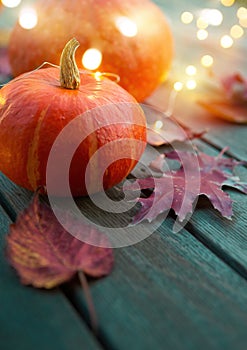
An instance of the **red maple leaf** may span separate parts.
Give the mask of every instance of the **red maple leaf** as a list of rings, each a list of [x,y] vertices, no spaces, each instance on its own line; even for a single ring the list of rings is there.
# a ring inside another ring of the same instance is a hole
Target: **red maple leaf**
[[[247,195],[247,184],[240,182],[240,179],[233,174],[234,168],[239,165],[246,164],[243,162],[239,162],[233,159],[223,158],[224,149],[216,158],[203,153],[196,154],[191,152],[183,151],[175,151],[165,154],[165,158],[176,160],[180,163],[180,168],[177,170],[162,171],[162,156],[151,163],[151,169],[158,171],[163,175],[159,178],[151,177],[143,179],[136,179],[135,182],[126,187],[127,190],[140,190],[154,189],[149,197],[143,198],[139,198],[138,201],[142,206],[134,218],[134,223],[140,222],[146,219],[151,222],[161,213],[166,212],[173,208],[180,221],[184,220],[188,214],[192,213],[196,199],[201,195],[207,196],[214,207],[226,218],[231,218],[232,214],[232,201],[229,195],[222,190],[222,186],[228,186],[240,190]]]

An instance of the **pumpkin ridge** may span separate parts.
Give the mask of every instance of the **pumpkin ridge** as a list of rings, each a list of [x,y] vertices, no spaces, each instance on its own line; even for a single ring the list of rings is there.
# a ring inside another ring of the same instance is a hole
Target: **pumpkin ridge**
[[[31,142],[28,150],[27,167],[26,166],[27,171],[27,175],[30,186],[35,190],[37,189],[40,176],[39,167],[40,169],[40,162],[38,153],[39,147],[40,135],[40,131],[41,127],[50,106],[46,106],[48,107],[40,113],[39,116],[36,128],[35,129],[33,134],[33,138],[32,142]]]

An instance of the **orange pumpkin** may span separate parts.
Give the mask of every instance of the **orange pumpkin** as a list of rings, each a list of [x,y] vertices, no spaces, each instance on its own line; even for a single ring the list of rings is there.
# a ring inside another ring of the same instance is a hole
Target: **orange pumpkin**
[[[138,101],[142,101],[153,92],[160,83],[165,79],[171,64],[173,53],[173,40],[170,28],[164,14],[155,4],[148,0],[61,0],[41,0],[36,5],[38,20],[37,26],[30,30],[23,29],[18,22],[12,32],[9,45],[9,57],[12,70],[14,76],[36,68],[46,61],[58,64],[63,47],[71,37],[76,37],[81,44],[76,55],[76,61],[79,68],[90,68],[82,66],[82,58],[87,49],[95,48],[102,53],[102,62],[97,69],[102,72],[110,72],[121,76],[120,85],[135,97]]]
[[[104,172],[103,181],[104,189],[110,188],[125,178],[136,164],[145,149],[146,137],[146,129],[144,113],[134,98],[117,84],[108,79],[103,79],[87,71],[79,72],[74,59],[74,52],[79,44],[74,38],[66,46],[62,54],[60,70],[54,67],[34,71],[23,75],[11,81],[0,90],[0,170],[13,181],[17,184],[34,191],[40,186],[46,186],[47,181],[46,176],[48,158],[55,141],[64,129],[80,115],[78,122],[63,138],[58,152],[54,171],[59,175],[59,167],[70,145],[81,139],[70,163],[69,179],[71,191],[74,196],[84,195],[99,191],[100,173]],[[85,173],[89,161],[103,146],[108,146],[89,169],[89,181],[87,189],[85,183]],[[51,194],[62,195],[67,195],[63,186],[59,186],[59,179],[54,178],[54,188]]]

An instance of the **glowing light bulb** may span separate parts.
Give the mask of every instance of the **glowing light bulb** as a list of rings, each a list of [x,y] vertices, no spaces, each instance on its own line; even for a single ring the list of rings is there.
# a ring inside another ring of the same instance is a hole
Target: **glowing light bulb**
[[[190,12],[187,11],[182,13],[180,19],[181,17],[181,22],[185,24],[189,24],[192,23],[192,22],[194,18],[193,14]]]
[[[211,67],[213,65],[214,61],[213,57],[210,55],[205,55],[201,58],[201,62],[202,66],[207,67]]]
[[[200,13],[200,17],[207,23],[210,25],[217,26],[221,25],[221,24],[223,20],[223,15],[220,10],[214,9],[203,9]]]
[[[183,88],[183,83],[179,81],[178,81],[176,82],[175,82],[173,86],[174,90],[178,92],[182,90]]]
[[[196,75],[197,71],[196,67],[192,65],[191,65],[187,66],[187,67],[185,71],[187,75],[191,76]]]
[[[234,27],[233,25],[230,31],[231,36],[236,39],[240,38],[244,35],[244,31],[242,27],[238,25],[234,25]]]
[[[188,80],[186,83],[186,85],[187,89],[192,90],[194,90],[197,86],[197,84],[195,80]]]
[[[161,120],[157,120],[154,125],[154,129],[157,131],[161,130],[163,126],[163,122]]]
[[[247,16],[247,8],[243,7],[240,7],[237,12],[237,16],[239,19],[244,18]]]
[[[197,31],[197,36],[198,40],[202,40],[200,41],[206,40],[208,36],[208,32],[204,29],[201,29]]]
[[[33,28],[37,25],[38,21],[38,17],[36,12],[35,9],[31,8],[23,8],[20,12],[19,19],[19,23],[21,27],[28,30]]]
[[[229,7],[233,5],[235,1],[236,0],[221,0],[221,4],[227,7]]]
[[[233,44],[233,40],[229,35],[226,35],[222,36],[222,37],[220,41],[221,46],[224,48],[230,48]]]
[[[101,64],[102,60],[102,54],[99,50],[94,48],[91,48],[86,51],[85,52],[82,58],[82,62],[84,67],[89,70],[94,70],[98,68]]]
[[[97,71],[97,72],[94,73],[94,78],[95,76],[96,81],[101,81],[102,79],[102,73]]]
[[[121,16],[122,17],[118,17],[115,22],[116,26],[121,33],[122,34],[127,37],[134,37],[137,35],[138,31],[137,25],[134,21],[127,17]]]
[[[199,17],[197,20],[197,27],[200,29],[206,29],[208,26],[207,20],[206,22],[202,17]]]
[[[247,14],[246,17],[241,18],[239,19],[239,23],[242,27],[247,28]]]
[[[19,5],[21,2],[21,0],[1,0],[3,5],[9,8],[15,8],[15,7],[19,6]]]

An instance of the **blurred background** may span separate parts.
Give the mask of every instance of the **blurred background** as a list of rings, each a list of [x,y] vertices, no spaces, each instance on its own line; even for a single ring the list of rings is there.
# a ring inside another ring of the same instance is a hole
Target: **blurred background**
[[[228,66],[233,71],[238,70],[245,74],[247,73],[246,59],[243,52],[247,45],[247,0],[209,0],[205,1],[191,0],[190,1],[178,0],[169,1],[165,0],[153,0],[164,12],[169,21],[175,40],[175,55],[173,65],[170,74],[171,80],[175,82],[185,81],[189,76],[193,82],[188,86],[192,91],[200,80],[204,79],[206,73],[213,71],[217,74],[224,74]],[[10,69],[8,65],[7,52],[7,48],[9,37],[11,30],[17,21],[27,30],[35,26],[38,20],[38,14],[34,11],[33,6],[36,0],[0,0],[1,5],[0,20],[0,79],[2,83],[11,77]]]

